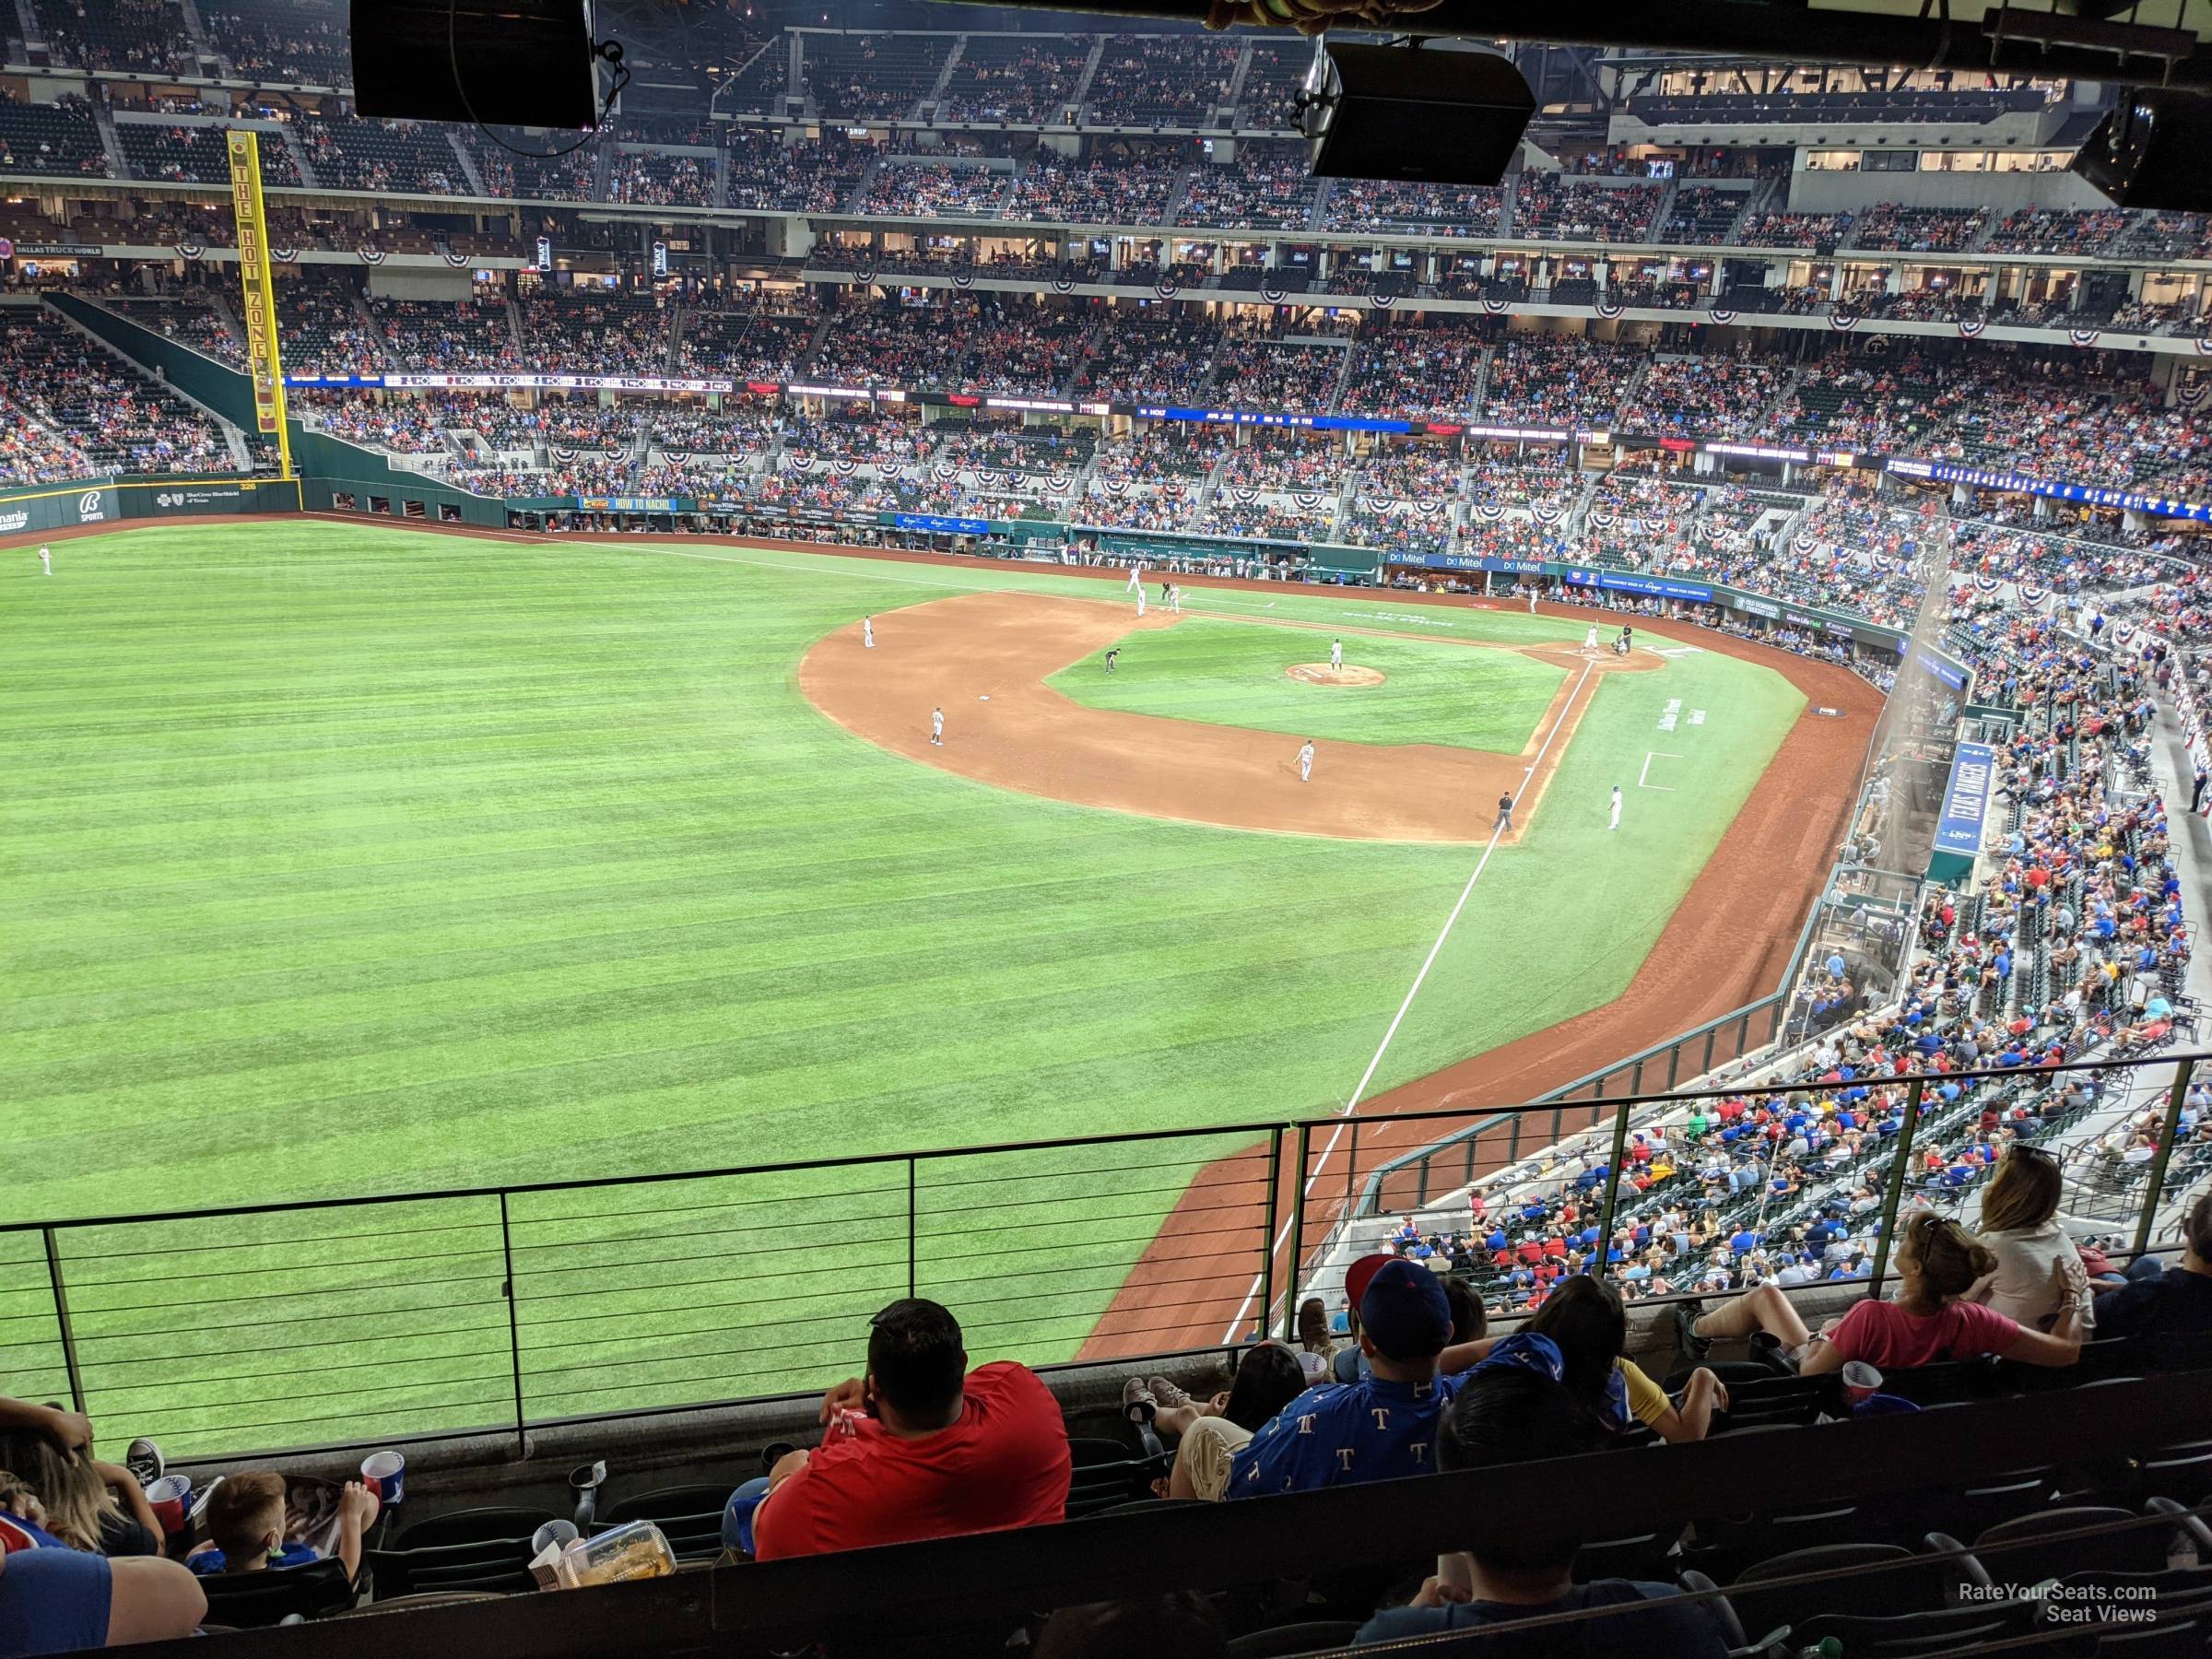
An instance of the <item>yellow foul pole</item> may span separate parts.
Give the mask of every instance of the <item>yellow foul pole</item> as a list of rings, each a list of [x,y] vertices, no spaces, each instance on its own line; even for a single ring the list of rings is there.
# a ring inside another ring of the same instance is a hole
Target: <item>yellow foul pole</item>
[[[259,431],[276,436],[283,480],[294,477],[286,413],[285,385],[278,342],[276,303],[258,154],[258,134],[250,129],[233,128],[226,132],[242,295],[242,315]]]

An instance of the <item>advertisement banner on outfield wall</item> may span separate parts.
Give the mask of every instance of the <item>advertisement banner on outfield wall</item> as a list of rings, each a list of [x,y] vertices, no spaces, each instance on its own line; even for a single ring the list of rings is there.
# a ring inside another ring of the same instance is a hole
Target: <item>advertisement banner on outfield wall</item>
[[[1965,741],[1955,751],[1935,836],[1934,852],[1972,859],[1981,850],[1987,814],[1996,779],[1997,755],[1993,746]]]
[[[67,485],[0,492],[0,535],[40,533],[115,522],[121,517],[117,492],[111,482],[85,480]]]
[[[1769,601],[1742,594],[1731,593],[1726,596],[1729,607],[1743,613],[1771,620],[1781,620],[1783,615],[1780,606]]]
[[[207,513],[229,514],[262,511],[264,491],[233,482],[202,482],[164,479],[147,486],[135,486],[121,491],[123,515],[132,519]],[[291,504],[288,491],[270,490],[271,497],[282,495],[284,507]]]

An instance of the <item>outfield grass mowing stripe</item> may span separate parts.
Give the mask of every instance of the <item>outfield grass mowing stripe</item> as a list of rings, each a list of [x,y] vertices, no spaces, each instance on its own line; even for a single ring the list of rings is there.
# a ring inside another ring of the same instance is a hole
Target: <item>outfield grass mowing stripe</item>
[[[75,540],[51,581],[0,575],[0,1066],[11,1118],[4,1215],[19,1218],[767,1162],[910,1147],[1261,1121],[1324,1110],[1368,1056],[1465,873],[1460,851],[1277,837],[1141,820],[995,791],[876,750],[810,709],[794,677],[809,644],[867,613],[895,651],[900,606],[967,591],[1018,589],[1112,603],[1098,582],[1006,566],[898,566],[809,554],[460,543],[368,526],[276,522]],[[1699,655],[1599,688],[1526,846],[1502,849],[1377,1078],[1383,1087],[1592,1006],[1626,981],[1795,712],[1787,686],[1752,665]],[[457,1200],[217,1223],[241,1281],[308,1294],[187,1330],[159,1311],[84,1310],[80,1332],[93,1407],[146,1412],[181,1449],[370,1438],[502,1420],[513,1408],[483,1370],[507,1316],[498,1285],[436,1264],[419,1229],[491,1213]],[[872,1242],[839,1239],[882,1169],[708,1182],[791,1219],[791,1254],[727,1272],[729,1294],[661,1285],[694,1253],[653,1215],[686,1184],[641,1188],[608,1218],[561,1220],[582,1194],[515,1200],[528,1408],[539,1414],[807,1386],[851,1369],[853,1331],[906,1280]],[[1070,1356],[1194,1166],[1240,1148],[1215,1135],[1147,1146],[1124,1172],[1041,1153],[1011,1182],[924,1194],[922,1281],[974,1302],[977,1353]],[[1374,648],[1430,654],[1426,635],[1513,643],[1579,638],[1575,624],[1469,609],[1409,619],[1388,598],[1286,590],[1278,596],[1190,594],[1192,613],[1394,631]],[[1,1359],[11,1390],[60,1394],[37,1235],[0,1233]],[[65,1265],[88,1281],[206,1274],[207,1227],[64,1229]],[[1641,800],[1610,843],[1595,814],[1615,771],[1634,775],[1667,697],[1714,712],[1671,794]],[[993,1252],[1035,1235],[1028,1299],[992,1306]],[[812,1275],[815,1321],[747,1305],[748,1291]],[[1325,659],[1325,637],[1238,623],[1212,627]],[[604,1292],[563,1299],[559,1325],[530,1289],[592,1283],[598,1260]],[[1226,1273],[1258,1265],[1257,1227],[1225,1234]],[[247,1351],[267,1351],[290,1391],[257,1386]],[[994,1239],[993,1217],[1062,1220]],[[481,1256],[481,1233],[459,1232],[454,1258]]]

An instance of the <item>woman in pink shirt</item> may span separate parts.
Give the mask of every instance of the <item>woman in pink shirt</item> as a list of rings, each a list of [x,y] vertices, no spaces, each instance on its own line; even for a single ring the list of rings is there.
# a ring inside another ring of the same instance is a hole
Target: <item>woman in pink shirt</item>
[[[2081,1343],[2077,1309],[2070,1297],[2049,1335],[2025,1326],[1986,1306],[1963,1300],[1978,1281],[1997,1269],[1996,1257],[1957,1223],[1923,1211],[1903,1221],[1895,1260],[1902,1287],[1895,1301],[1862,1300],[1815,1337],[1783,1293],[1772,1285],[1759,1286],[1709,1313],[1681,1323],[1684,1346],[1693,1358],[1700,1358],[1713,1338],[1743,1338],[1760,1329],[1771,1334],[1806,1375],[1831,1372],[1860,1359],[1884,1371],[1993,1355],[2040,1366],[2065,1366],[2077,1359]]]

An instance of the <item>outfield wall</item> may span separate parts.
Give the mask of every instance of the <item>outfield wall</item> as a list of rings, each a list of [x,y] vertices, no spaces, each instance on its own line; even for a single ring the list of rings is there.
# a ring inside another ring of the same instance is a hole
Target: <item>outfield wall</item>
[[[299,485],[276,479],[197,475],[91,477],[63,483],[0,490],[0,539],[50,533],[78,533],[135,521],[178,517],[223,516],[297,512],[301,500]]]

